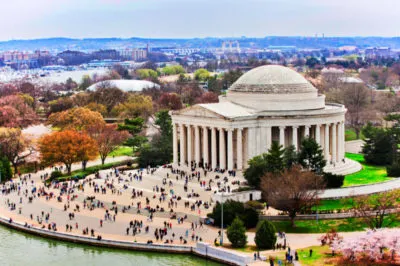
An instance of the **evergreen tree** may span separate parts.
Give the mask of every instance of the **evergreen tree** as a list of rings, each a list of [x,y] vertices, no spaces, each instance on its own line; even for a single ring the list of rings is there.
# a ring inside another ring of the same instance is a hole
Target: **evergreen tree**
[[[1,182],[7,181],[11,179],[12,177],[12,172],[11,165],[7,158],[5,157],[1,157],[0,160],[0,168]]]
[[[283,156],[283,159],[285,168],[290,168],[297,163],[298,159],[298,155],[297,153],[294,145],[291,145],[286,148],[285,149]]]
[[[267,167],[266,154],[261,154],[263,155],[256,156],[249,160],[248,165],[249,163],[249,167],[244,171],[244,176],[250,186],[259,187],[261,177],[266,173]]]
[[[271,146],[266,157],[267,168],[267,172],[272,173],[279,173],[285,168],[284,163],[283,155],[285,151],[281,145],[274,141]]]
[[[131,135],[133,137],[131,137],[123,144],[130,147],[132,147],[133,151],[134,151],[139,148],[145,143],[147,142],[147,138],[141,135],[138,134],[142,132],[142,131],[144,127],[144,119],[141,117],[138,117],[130,119],[125,119],[123,124],[119,124],[118,126],[118,130],[124,130],[128,131]]]
[[[377,165],[388,165],[392,164],[393,155],[394,151],[393,146],[393,141],[396,141],[392,137],[391,132],[380,128],[376,128],[371,125],[367,125],[363,132],[366,138],[365,143],[362,150],[366,162]]]
[[[245,247],[247,243],[246,229],[242,221],[237,217],[233,220],[233,221],[231,225],[227,228],[227,236],[233,247],[239,248],[241,247]]]
[[[301,146],[300,151],[298,157],[298,162],[305,168],[309,170],[319,174],[323,172],[323,168],[324,168],[326,164],[326,160],[324,158],[323,152],[321,147],[319,145],[314,139],[310,138],[306,138],[301,142]]]
[[[277,238],[276,235],[276,230],[273,224],[266,220],[264,220],[259,223],[257,227],[254,241],[259,249],[273,249],[276,243]]]
[[[143,167],[147,167],[149,165],[153,167],[156,166],[170,163],[172,156],[173,151],[172,142],[172,121],[170,116],[167,110],[164,110],[156,113],[156,117],[155,124],[160,127],[160,133],[154,136],[151,143],[142,146],[140,150],[139,162],[139,166]]]

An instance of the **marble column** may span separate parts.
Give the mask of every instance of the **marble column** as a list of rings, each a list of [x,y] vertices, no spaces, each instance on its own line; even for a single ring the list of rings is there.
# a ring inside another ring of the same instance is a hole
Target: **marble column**
[[[272,143],[272,129],[269,125],[267,128],[266,126],[266,145],[267,153],[268,151],[271,147]]]
[[[233,170],[234,167],[233,162],[233,129],[228,129],[228,134],[227,151],[228,158],[227,169],[229,170]]]
[[[212,160],[211,161],[211,166],[214,170],[217,166],[217,143],[216,128],[211,128],[211,145],[212,143],[211,156]]]
[[[315,130],[315,140],[320,146],[321,144],[321,134],[320,130],[321,126],[318,124],[317,123]]]
[[[305,125],[304,136],[304,138],[308,138],[310,135],[310,126],[309,125]]]
[[[295,151],[299,150],[298,149],[298,126],[293,126],[292,129],[292,144],[295,148]]]
[[[185,128],[184,124],[180,124],[180,166],[184,166],[185,164],[186,159],[185,152],[185,140],[186,142],[185,135]]]
[[[225,137],[225,130],[224,128],[220,128],[219,131],[219,143],[220,161],[220,169],[226,169],[226,162]]]
[[[266,153],[267,151],[267,146],[266,142],[267,144],[266,137],[266,127],[262,126],[260,128],[260,134],[259,145],[260,143],[261,150],[259,154]]]
[[[341,159],[342,161],[345,157],[345,150],[346,152],[345,145],[346,147],[345,142],[345,123],[346,122],[342,121],[342,139],[341,137],[342,144],[342,148]]]
[[[329,161],[329,148],[330,144],[329,131],[329,124],[325,124],[325,132],[324,136],[325,134],[324,146],[324,150],[325,160]]]
[[[178,163],[178,148],[177,131],[176,125],[174,122],[173,124],[173,164],[177,165]]]
[[[255,149],[254,151],[255,144],[254,146],[255,141],[256,141],[254,137],[255,135],[255,128],[251,127],[248,128],[247,137],[247,141],[248,149],[247,147],[248,155],[248,160],[254,157],[255,155]]]
[[[242,170],[243,166],[243,149],[242,134],[243,134],[242,130],[243,130],[242,128],[238,128],[237,131],[237,168],[238,170]]]
[[[189,168],[191,166],[192,158],[192,130],[191,125],[187,125],[187,159]]]
[[[256,155],[260,155],[263,151],[263,147],[262,132],[263,128],[261,127],[257,127],[255,133],[256,131],[256,135],[255,136],[257,145],[255,147],[256,151]]]
[[[332,155],[331,160],[334,164],[337,160],[337,125],[338,124],[334,123],[332,125]]]
[[[209,164],[209,160],[208,141],[208,128],[204,126],[203,129],[203,152],[204,166]]]
[[[279,129],[279,144],[284,147],[285,147],[285,126],[280,126]]]
[[[338,124],[338,148],[337,153],[338,153],[337,157],[337,161],[340,162],[342,161],[343,157],[343,143],[342,145],[343,139],[343,132],[342,128],[343,124],[344,123],[340,122]]]
[[[194,126],[195,134],[195,160],[197,164],[197,167],[199,164],[201,159],[200,156],[200,150],[201,152],[200,145],[200,137],[199,126],[195,125],[197,126]]]

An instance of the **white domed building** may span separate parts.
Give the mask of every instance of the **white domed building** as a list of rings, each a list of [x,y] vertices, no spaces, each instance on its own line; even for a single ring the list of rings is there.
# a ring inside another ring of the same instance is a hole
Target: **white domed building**
[[[248,160],[257,155],[267,152],[274,140],[286,147],[293,144],[298,150],[302,139],[308,136],[314,138],[322,147],[327,164],[325,171],[341,174],[346,174],[360,170],[360,166],[354,162],[344,158],[345,150],[345,117],[346,109],[343,105],[337,104],[325,103],[325,96],[319,94],[316,88],[312,85],[300,74],[289,68],[276,65],[269,65],[256,68],[244,74],[229,88],[225,96],[220,96],[220,103],[200,104],[181,110],[172,112],[173,130],[173,164],[184,166],[191,162],[229,170],[243,170],[247,165]]]

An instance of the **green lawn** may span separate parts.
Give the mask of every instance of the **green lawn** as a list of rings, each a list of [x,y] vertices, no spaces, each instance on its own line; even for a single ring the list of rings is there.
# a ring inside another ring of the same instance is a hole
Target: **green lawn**
[[[332,210],[336,210],[343,209],[341,210],[347,209],[351,209],[352,207],[351,202],[348,202],[352,199],[328,199],[324,200],[321,200],[319,205],[318,208],[318,210],[323,211],[323,210],[327,211]],[[311,208],[314,210],[316,210],[317,209],[316,207]]]
[[[282,231],[288,233],[325,233],[334,228],[339,232],[363,231],[368,226],[361,219],[357,218],[348,218],[346,219],[320,220],[319,220],[317,224],[316,220],[301,220],[295,221],[295,227],[291,227],[290,221],[271,221],[274,225],[278,231]],[[397,220],[391,223],[388,227],[400,227],[400,220]],[[385,218],[386,224],[389,218]]]
[[[132,156],[133,154],[133,149],[130,147],[125,146],[121,146],[109,154],[109,157],[118,156]]]
[[[348,141],[357,140],[357,137],[355,131],[352,129],[346,129],[345,132],[345,141]],[[364,139],[364,137],[362,133],[360,131],[360,138],[363,139]]]
[[[361,171],[345,176],[343,187],[367,184],[376,183],[387,181],[391,179],[387,176],[386,167],[384,166],[378,166],[367,164],[364,159],[363,155],[359,154],[346,153],[346,158],[354,160],[360,163],[364,167]]]
[[[298,254],[299,258],[299,262],[303,265],[321,266],[326,265],[335,265],[335,262],[331,260],[333,259],[331,251],[328,245],[324,245],[326,246],[313,246],[306,248],[301,249],[297,249]],[[309,256],[310,254],[310,250],[311,248],[313,252],[311,257]]]

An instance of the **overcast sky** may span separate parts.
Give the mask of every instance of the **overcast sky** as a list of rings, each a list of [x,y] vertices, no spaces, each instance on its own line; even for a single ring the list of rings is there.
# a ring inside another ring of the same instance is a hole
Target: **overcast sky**
[[[77,38],[92,37],[141,37],[170,38],[189,37],[231,37],[248,36],[263,37],[269,35],[285,35],[306,36],[325,33],[325,36],[398,36],[400,32],[400,0],[0,0],[1,15],[0,20],[0,40],[41,38],[46,37],[73,37]]]

